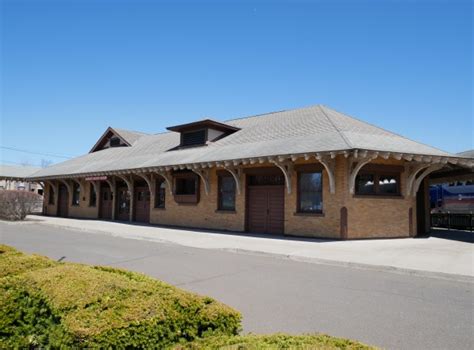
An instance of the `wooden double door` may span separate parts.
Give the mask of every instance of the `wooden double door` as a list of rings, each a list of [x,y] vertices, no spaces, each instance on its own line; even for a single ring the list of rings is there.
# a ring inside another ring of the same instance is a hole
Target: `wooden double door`
[[[109,185],[107,184],[103,184],[100,188],[99,211],[99,217],[102,219],[110,220],[112,219],[113,197],[113,193]]]
[[[135,188],[134,195],[134,220],[138,222],[144,222],[148,223],[150,220],[150,192],[147,186],[141,186]]]
[[[116,219],[122,221],[129,221],[130,219],[130,203],[131,197],[130,192],[127,187],[117,187],[116,210]]]
[[[68,217],[69,199],[68,190],[66,186],[62,184],[60,184],[58,190],[57,214],[57,216],[62,217]]]
[[[275,234],[284,234],[284,186],[280,185],[270,185],[268,186],[249,186],[247,189],[247,230],[251,232]]]
[[[121,186],[117,186],[116,211],[116,220],[129,221],[130,219],[131,201],[133,200],[133,211],[132,220],[138,222],[149,222],[150,218],[150,192],[147,185],[142,186],[134,186],[134,194],[132,199],[132,197],[127,187]],[[113,199],[111,197],[110,207]],[[110,213],[113,211],[110,208]]]

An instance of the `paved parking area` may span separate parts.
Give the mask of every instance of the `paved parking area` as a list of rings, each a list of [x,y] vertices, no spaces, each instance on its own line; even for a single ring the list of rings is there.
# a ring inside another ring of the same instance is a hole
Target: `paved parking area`
[[[467,281],[425,276],[375,268],[358,268],[292,260],[281,255],[228,251],[220,249],[201,249],[165,242],[118,237],[96,231],[90,233],[84,226],[89,224],[84,221],[81,230],[35,222],[10,224],[0,221],[0,243],[8,244],[26,252],[43,254],[57,260],[69,261],[120,267],[144,273],[188,290],[214,297],[242,311],[244,332],[265,333],[278,332],[301,333],[319,332],[358,340],[387,349],[473,349],[474,283]],[[205,234],[209,243],[215,236]]]
[[[310,261],[329,264],[380,269],[390,269],[402,272],[442,276],[448,274],[474,277],[474,234],[470,232],[437,230],[431,237],[425,238],[388,239],[345,241],[337,241],[271,236],[261,236],[248,234],[173,228],[94,220],[72,219],[38,216],[30,216],[26,224],[33,222],[43,225],[50,225],[58,227],[65,227],[121,237],[159,242],[167,242],[197,248],[256,252],[264,254],[271,254],[282,255],[288,258],[301,261]]]

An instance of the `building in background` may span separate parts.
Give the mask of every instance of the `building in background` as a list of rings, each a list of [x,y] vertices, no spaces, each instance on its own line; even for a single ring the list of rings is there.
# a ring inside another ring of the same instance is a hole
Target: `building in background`
[[[40,183],[26,180],[26,179],[42,168],[36,167],[26,166],[22,166],[0,165],[0,190],[21,190],[33,192],[38,194],[43,195],[43,188]]]

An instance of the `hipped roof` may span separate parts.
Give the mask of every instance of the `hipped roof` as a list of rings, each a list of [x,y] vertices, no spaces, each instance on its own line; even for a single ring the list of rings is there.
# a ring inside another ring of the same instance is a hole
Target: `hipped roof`
[[[172,150],[180,144],[180,135],[176,132],[168,132],[154,135],[134,133],[136,138],[131,146],[127,147],[110,148],[88,154],[42,169],[33,175],[36,179],[145,168],[181,165],[271,156],[350,150],[363,150],[444,157],[459,157],[452,154],[412,140],[349,116],[322,105],[317,105],[305,108],[284,111],[225,121],[229,125],[241,129],[206,146]],[[120,134],[124,134],[124,130],[120,130]]]

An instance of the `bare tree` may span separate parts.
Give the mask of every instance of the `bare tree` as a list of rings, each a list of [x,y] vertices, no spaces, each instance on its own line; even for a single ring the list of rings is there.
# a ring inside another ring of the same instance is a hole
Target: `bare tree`
[[[42,197],[39,195],[32,192],[26,191],[13,190],[9,191],[0,191],[0,218],[8,220],[24,220],[27,215],[35,211],[41,204]]]
[[[53,164],[53,161],[48,159],[41,159],[41,167],[44,168],[48,167],[49,165]]]

